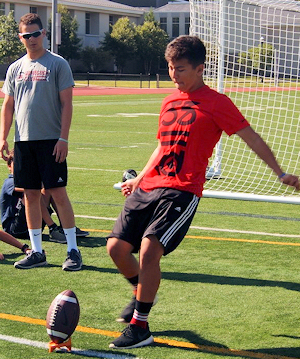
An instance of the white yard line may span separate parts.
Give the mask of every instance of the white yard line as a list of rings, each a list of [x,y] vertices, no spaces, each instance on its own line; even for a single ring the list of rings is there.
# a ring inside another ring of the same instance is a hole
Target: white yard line
[[[72,348],[70,353],[72,354],[85,356],[86,357],[100,358],[107,359],[138,359],[137,357],[130,355],[130,356],[104,352],[79,349],[80,348]],[[49,350],[48,343],[37,341],[30,340],[28,339],[10,336],[0,334],[0,340],[2,340],[18,344],[31,346],[34,347],[45,349]]]

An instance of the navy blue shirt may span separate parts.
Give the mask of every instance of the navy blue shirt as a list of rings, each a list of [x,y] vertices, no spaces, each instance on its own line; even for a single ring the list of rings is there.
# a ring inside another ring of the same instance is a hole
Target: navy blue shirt
[[[7,225],[14,219],[16,214],[21,209],[22,203],[23,193],[15,191],[14,181],[13,174],[9,174],[8,178],[4,181],[1,192],[0,199],[1,220],[3,229],[6,230],[6,223]]]

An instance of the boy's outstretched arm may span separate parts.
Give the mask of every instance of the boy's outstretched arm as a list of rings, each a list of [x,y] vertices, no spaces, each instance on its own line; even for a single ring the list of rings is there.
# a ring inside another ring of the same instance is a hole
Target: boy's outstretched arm
[[[249,126],[237,132],[236,134],[241,137],[254,152],[271,168],[278,177],[282,183],[293,187],[297,190],[299,190],[299,177],[291,174],[285,174],[284,172],[278,163],[273,153],[269,147],[261,137],[258,133],[257,133]]]

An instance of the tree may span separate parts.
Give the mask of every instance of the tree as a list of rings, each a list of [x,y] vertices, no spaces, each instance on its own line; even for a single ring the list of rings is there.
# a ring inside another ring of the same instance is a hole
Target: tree
[[[150,13],[146,13],[144,17],[144,22],[152,22],[157,26],[159,26],[159,22],[155,19],[154,14],[152,9],[148,12]]]
[[[152,11],[145,16],[145,22],[141,25],[137,26],[136,31],[136,39],[137,49],[136,54],[143,64],[144,68],[145,74],[147,74],[151,72],[152,65],[155,61],[159,61],[159,58],[163,58],[165,49],[167,44],[169,40],[166,32],[160,28],[159,23],[155,19]]]
[[[19,30],[18,25],[15,20],[12,11],[6,16],[4,15],[0,16],[0,63],[5,64],[10,63],[19,58],[24,51],[23,45],[20,41],[18,35]]]
[[[121,18],[113,25],[111,33],[107,32],[105,35],[104,41],[102,42],[102,46],[103,50],[109,52],[114,59],[117,69],[119,73],[123,72],[126,62],[133,58],[136,51],[136,28],[134,24],[130,22],[128,17]]]
[[[97,72],[101,71],[104,67],[105,63],[107,63],[109,59],[109,55],[101,48],[100,47],[96,48],[88,46],[81,51],[81,59],[83,63],[86,67],[88,72]]]
[[[66,6],[59,4],[57,12],[61,14],[61,43],[58,47],[58,54],[65,58],[68,61],[72,59],[79,59],[80,57],[81,43],[81,39],[77,37],[77,33],[79,26],[77,19],[72,17]],[[51,20],[50,18],[48,28],[48,38],[51,43]]]
[[[265,43],[261,43],[256,47],[251,48],[246,52],[240,53],[239,58],[239,63],[246,66],[247,69],[254,69],[255,71],[262,80],[263,82],[263,78],[267,72],[271,70],[274,57],[274,50],[272,45]]]

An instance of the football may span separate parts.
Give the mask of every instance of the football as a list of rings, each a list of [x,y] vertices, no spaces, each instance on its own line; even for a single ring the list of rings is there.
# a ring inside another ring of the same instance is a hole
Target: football
[[[122,178],[122,182],[124,182],[129,179],[133,179],[133,178],[137,177],[137,175],[136,171],[132,169],[127,169],[129,170],[124,171]]]
[[[80,308],[78,300],[74,292],[70,290],[65,290],[56,296],[50,305],[47,314],[46,320],[46,324],[47,332],[53,343],[59,344],[65,342],[72,335],[75,330],[79,320],[80,312]]]
[[[122,182],[120,182],[114,184],[113,188],[120,191],[121,189],[121,184],[127,180],[130,179],[137,177],[137,175],[136,171],[132,169],[125,170],[122,176]]]

